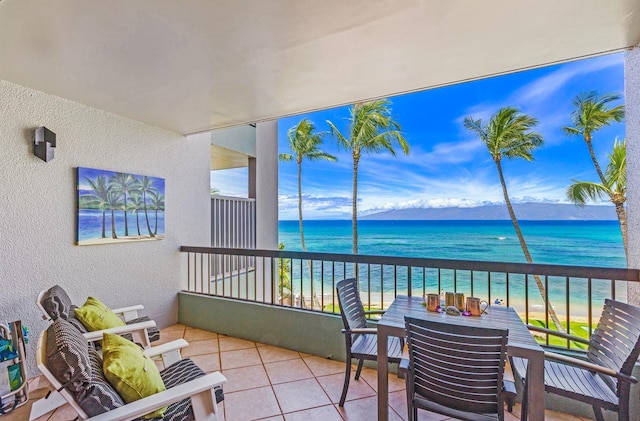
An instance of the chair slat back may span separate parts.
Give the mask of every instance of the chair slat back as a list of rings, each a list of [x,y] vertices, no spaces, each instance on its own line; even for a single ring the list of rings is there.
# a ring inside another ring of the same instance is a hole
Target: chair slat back
[[[49,382],[51,385],[51,391],[58,391],[72,408],[77,412],[79,418],[84,420],[88,418],[88,416],[75,400],[74,396],[60,383],[49,369],[47,365],[47,355],[46,351],[47,347],[48,331],[47,329],[43,330],[38,339],[36,349],[36,363],[38,368]]]
[[[498,405],[502,405],[502,379],[504,370],[508,330],[459,326],[405,317],[408,340],[408,348],[410,360],[410,370],[414,379],[414,393],[428,400],[458,410],[480,414],[498,414]]]
[[[597,327],[591,336],[587,356],[590,362],[630,375],[640,354],[640,308],[622,302],[606,299],[602,314]],[[603,377],[615,391],[615,383],[612,379]]]
[[[336,287],[341,314],[345,329],[363,328],[367,326],[363,305],[359,294],[357,281],[354,277],[337,282]]]

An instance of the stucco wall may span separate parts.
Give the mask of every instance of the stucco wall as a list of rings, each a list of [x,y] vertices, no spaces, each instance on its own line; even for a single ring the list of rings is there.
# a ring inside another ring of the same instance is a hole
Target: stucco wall
[[[627,147],[627,198],[628,234],[628,266],[632,268],[640,268],[640,176],[640,128],[640,44],[626,54],[625,60],[625,104],[626,116],[625,120]],[[629,287],[628,301],[640,306],[640,286]]]
[[[207,136],[190,138],[4,81],[0,81],[0,203],[2,219],[0,226],[0,323],[19,318],[32,329],[33,340],[29,346],[29,375],[36,375],[33,355],[37,334],[49,324],[42,320],[34,303],[38,292],[57,283],[63,286],[76,304],[82,305],[88,295],[94,295],[112,307],[140,303],[145,305],[148,314],[162,327],[177,322],[177,295],[186,272],[186,259],[178,252],[181,245],[209,245],[210,221],[209,168],[210,144]],[[75,246],[75,182],[74,167],[89,167],[166,178],[166,239],[157,241],[90,246]],[[33,155],[33,129],[43,124],[58,135],[54,161],[46,163]]]

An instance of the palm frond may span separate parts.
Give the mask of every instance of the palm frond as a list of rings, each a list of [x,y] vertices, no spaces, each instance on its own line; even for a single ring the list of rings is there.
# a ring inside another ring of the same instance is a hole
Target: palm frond
[[[572,180],[574,182],[566,189],[566,196],[568,200],[580,207],[584,206],[589,201],[596,202],[605,198],[610,197],[610,190],[601,184],[592,182],[587,182]]]

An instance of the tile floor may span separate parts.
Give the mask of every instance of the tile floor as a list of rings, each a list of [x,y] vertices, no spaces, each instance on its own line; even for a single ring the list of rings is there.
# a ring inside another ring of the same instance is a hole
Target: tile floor
[[[344,363],[280,348],[222,335],[177,324],[161,331],[161,343],[183,338],[189,342],[189,347],[183,350],[182,355],[193,359],[206,372],[221,371],[229,381],[224,387],[225,395],[223,409],[226,421],[264,420],[309,421],[367,421],[377,419],[377,403],[376,395],[377,375],[375,370],[365,368],[359,381],[351,380],[346,404],[341,409],[338,404],[344,378]],[[404,381],[391,374],[389,380],[390,421],[405,420],[407,416],[404,386]],[[73,420],[77,414],[66,405],[38,419],[38,421],[54,421]],[[29,408],[28,404],[7,416],[2,416],[3,421],[28,420]],[[580,421],[583,419],[562,413],[546,411],[546,419],[560,421]],[[47,390],[38,387],[38,378],[32,380],[30,402],[43,396]],[[421,411],[418,419],[426,421],[441,421],[449,418],[435,414]],[[506,421],[518,420],[520,408],[517,404],[512,414],[506,413]]]

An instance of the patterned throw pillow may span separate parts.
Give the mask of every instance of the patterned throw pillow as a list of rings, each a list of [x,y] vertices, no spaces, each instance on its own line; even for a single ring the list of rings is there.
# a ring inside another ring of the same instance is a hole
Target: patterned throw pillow
[[[103,371],[106,378],[127,404],[165,390],[165,386],[155,363],[134,343],[116,335],[105,333],[103,337]],[[168,407],[164,407],[142,417],[147,418],[161,417]]]
[[[66,320],[69,316],[72,307],[71,300],[65,291],[59,285],[55,285],[45,292],[41,300],[41,304],[52,320],[55,320],[60,317]]]
[[[85,326],[87,330],[92,331],[101,330],[121,326],[125,326],[125,323],[103,303],[94,297],[88,297],[84,305],[74,310],[76,318]]]
[[[94,350],[89,350],[89,356],[91,371],[90,380],[87,388],[75,393],[74,397],[79,406],[91,417],[125,405],[122,399],[106,379],[103,373],[103,362],[99,354]]]
[[[89,361],[89,349],[87,341],[77,329],[64,319],[58,318],[47,330],[47,342],[46,346],[47,366],[56,379],[64,386],[72,392],[76,392],[86,388],[91,376],[91,369]]]

